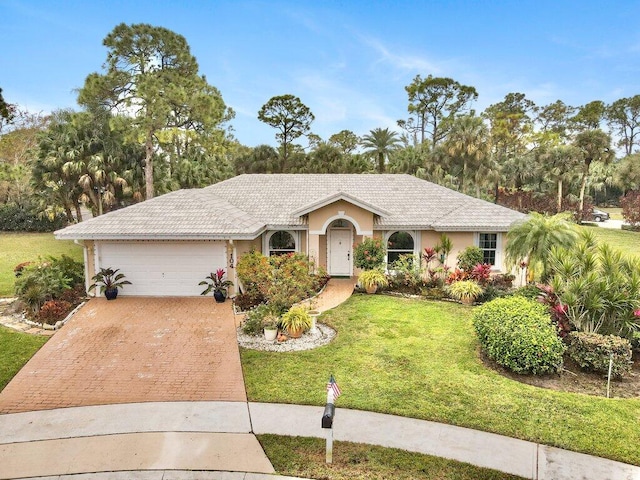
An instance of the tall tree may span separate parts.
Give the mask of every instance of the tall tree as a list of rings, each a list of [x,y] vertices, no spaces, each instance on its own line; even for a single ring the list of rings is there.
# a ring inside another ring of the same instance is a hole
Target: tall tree
[[[375,156],[377,160],[378,172],[383,174],[385,171],[385,163],[391,153],[399,148],[400,142],[397,132],[390,131],[388,128],[383,129],[377,128],[370,131],[370,133],[362,137],[361,144],[365,151]]]
[[[625,194],[632,190],[640,190],[640,153],[636,153],[625,157],[615,164],[614,182],[623,192]]]
[[[581,151],[582,167],[580,185],[579,204],[578,219],[581,223],[584,217],[584,197],[591,166],[596,160],[606,164],[610,163],[615,157],[614,153],[611,148],[611,137],[606,133],[599,129],[587,130],[579,133],[575,138],[574,145]]]
[[[339,148],[342,153],[346,155],[353,153],[359,145],[360,139],[355,133],[349,130],[343,130],[339,132],[330,136],[329,139],[329,143]]]
[[[2,126],[4,122],[9,122],[12,120],[14,107],[6,102],[2,94],[2,90],[0,87],[0,133],[2,130]]]
[[[128,118],[140,137],[144,139],[145,155],[145,190],[147,199],[154,197],[154,184],[153,163],[158,143],[157,136],[159,132],[168,129],[188,130],[201,132],[219,128],[222,123],[233,116],[233,112],[226,107],[218,90],[207,83],[205,77],[198,75],[198,65],[184,37],[167,29],[146,24],[127,25],[123,23],[114,28],[103,41],[108,50],[104,74],[93,73],[88,76],[79,95],[79,104],[90,107],[100,104]]]
[[[309,133],[311,124],[315,118],[313,114],[307,106],[303,104],[299,97],[289,94],[278,96],[274,96],[265,104],[261,108],[258,114],[258,119],[263,122],[278,130],[276,134],[276,139],[280,141],[282,149],[282,156],[280,164],[279,173],[285,173],[291,152],[291,142],[301,136]]]
[[[446,152],[452,157],[452,161],[459,163],[459,168],[460,188],[462,192],[466,192],[466,179],[470,170],[477,173],[489,153],[488,129],[482,118],[470,115],[465,115],[455,119],[448,136],[444,144]],[[476,195],[479,196],[480,178],[476,178]]]
[[[408,121],[403,120],[397,121],[400,127],[414,134],[414,138],[419,132],[421,144],[425,141],[427,132],[429,133],[431,144],[434,148],[446,136],[453,120],[459,114],[467,113],[470,105],[479,95],[474,87],[463,85],[450,78],[429,76],[424,79],[418,74],[411,84],[405,87],[409,101],[408,110],[410,117]]]
[[[502,102],[491,105],[483,112],[483,116],[490,121],[490,136],[492,163],[500,168],[500,173],[494,176],[497,180],[503,176],[511,179],[511,186],[517,189],[521,188],[531,173],[531,169],[527,162],[525,157],[533,128],[533,117],[536,111],[536,105],[521,93],[508,93]],[[495,196],[497,201],[499,184],[495,183]]]
[[[609,125],[614,131],[619,138],[618,146],[624,147],[626,156],[632,154],[634,145],[636,146],[640,145],[639,139],[640,129],[640,94],[632,97],[619,99],[607,107],[605,111],[605,115]]]
[[[592,130],[599,129],[604,118],[606,110],[604,102],[596,100],[579,107],[577,112],[573,117],[569,118],[573,128],[579,132],[587,130]]]

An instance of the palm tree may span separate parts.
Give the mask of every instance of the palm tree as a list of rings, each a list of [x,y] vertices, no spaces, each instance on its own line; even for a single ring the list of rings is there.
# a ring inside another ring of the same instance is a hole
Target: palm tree
[[[535,277],[539,270],[541,280],[546,280],[549,274],[549,261],[552,247],[569,248],[575,241],[577,237],[576,229],[571,220],[570,214],[563,213],[550,216],[532,212],[528,219],[513,226],[509,231],[507,235],[506,255],[508,263],[512,266],[527,261],[530,273]]]
[[[378,169],[378,173],[384,173],[386,160],[392,152],[398,149],[401,143],[397,133],[391,131],[387,128],[383,129],[377,128],[370,131],[370,134],[364,135],[361,141],[361,146],[365,148],[365,152],[373,154],[377,157]]]
[[[611,137],[606,133],[599,129],[583,131],[577,135],[574,144],[582,152],[582,173],[580,187],[579,222],[582,222],[584,214],[584,196],[591,165],[595,161],[600,161],[606,164],[610,163],[615,157],[615,155],[611,148]]]
[[[445,147],[446,151],[454,160],[461,163],[460,178],[460,185],[462,192],[465,192],[465,179],[469,170],[472,169],[477,172],[484,161],[488,156],[488,129],[482,118],[470,115],[466,115],[455,119],[446,141]]]

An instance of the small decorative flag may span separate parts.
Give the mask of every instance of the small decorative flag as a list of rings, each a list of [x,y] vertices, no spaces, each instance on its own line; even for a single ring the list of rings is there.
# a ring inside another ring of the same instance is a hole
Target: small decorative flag
[[[327,392],[332,394],[334,400],[338,398],[341,394],[341,391],[332,374],[329,381],[327,385]]]

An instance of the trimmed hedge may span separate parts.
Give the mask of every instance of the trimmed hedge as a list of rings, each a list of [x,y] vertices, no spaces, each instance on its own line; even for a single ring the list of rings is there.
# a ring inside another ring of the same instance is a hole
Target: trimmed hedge
[[[493,300],[477,308],[474,313],[473,324],[483,349],[488,356],[499,364],[517,373],[547,374],[556,372],[562,368],[565,346],[558,337],[546,308],[538,302],[519,296],[512,296]]]
[[[599,373],[608,374],[610,356],[613,352],[612,377],[620,378],[629,373],[632,367],[632,348],[629,340],[613,335],[603,335],[595,333],[571,332],[567,337],[569,344],[567,352],[570,358],[576,362],[581,368],[585,370]]]

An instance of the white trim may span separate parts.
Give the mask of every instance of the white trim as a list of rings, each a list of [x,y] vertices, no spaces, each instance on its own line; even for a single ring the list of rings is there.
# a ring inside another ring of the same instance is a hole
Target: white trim
[[[373,235],[373,231],[362,230],[360,226],[357,221],[348,215],[345,215],[342,210],[338,215],[334,215],[326,220],[321,230],[315,230],[309,231],[310,234],[323,235],[327,233],[327,229],[332,222],[339,219],[343,219],[348,221],[353,224],[356,230],[356,235]]]
[[[276,233],[280,231],[284,231],[290,234],[294,240],[295,244],[294,252],[299,253],[300,251],[300,239],[299,230],[276,229],[278,230],[271,230],[264,233],[263,240],[263,254],[268,257],[270,256],[270,240],[272,236]]]
[[[484,231],[475,231],[474,234],[474,245],[482,250],[479,243],[480,234],[496,234],[496,245],[495,254],[496,261],[495,265],[492,265],[491,271],[502,271],[503,267],[502,236],[502,232]]]
[[[388,268],[388,247],[387,247],[389,239],[394,233],[401,232],[405,232],[411,235],[414,244],[413,251],[413,256],[418,256],[420,252],[419,243],[418,237],[419,237],[418,233],[419,231],[415,230],[397,229],[392,230],[384,231],[385,253],[385,264]]]

